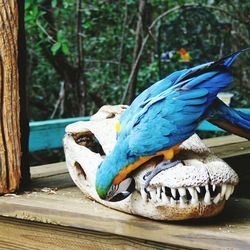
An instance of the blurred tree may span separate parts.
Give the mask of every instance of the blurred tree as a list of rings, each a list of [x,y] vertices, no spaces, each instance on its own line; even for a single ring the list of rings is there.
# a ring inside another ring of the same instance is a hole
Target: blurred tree
[[[139,68],[139,63],[140,62],[136,63],[136,60],[139,54],[144,36],[145,29],[146,23],[145,24],[146,15],[146,11],[148,7],[147,5],[147,1],[145,0],[140,0],[139,3],[138,13],[136,29],[135,36],[135,45],[133,51],[132,68],[131,70],[135,72],[129,80],[128,85],[128,103],[131,103],[135,97],[135,92],[137,80],[137,76]],[[124,95],[123,102],[125,101],[125,97]]]
[[[39,52],[40,56],[42,56],[51,64],[58,75],[61,82],[63,82],[60,89],[59,100],[62,105],[60,105],[61,108],[60,113],[61,116],[68,114],[75,116],[78,115],[84,115],[85,111],[85,86],[83,62],[83,56],[82,34],[80,34],[82,29],[81,10],[81,1],[77,1],[77,9],[76,13],[77,19],[77,29],[78,33],[75,35],[77,42],[75,42],[77,49],[78,57],[73,64],[68,57],[69,53],[69,42],[64,35],[65,33],[65,28],[61,26],[62,21],[60,17],[58,18],[60,8],[67,7],[67,2],[69,5],[71,1],[60,1],[45,0],[39,1],[37,6],[36,1],[27,1],[26,9],[31,8],[31,9],[26,16],[26,23],[28,20],[34,29],[39,28],[39,32],[36,32],[32,33],[32,38],[39,47],[35,47]],[[56,105],[53,114],[56,112],[59,105]],[[74,28],[76,26],[71,23]]]
[[[218,21],[216,13],[211,9],[206,6],[197,5],[199,6],[188,6],[177,10],[173,18],[164,18],[161,23],[158,29],[158,34],[157,47],[159,67],[159,77],[162,78],[166,75],[174,71],[184,68],[192,67],[195,65],[207,62],[208,60],[219,58],[230,53],[231,49],[231,23]],[[178,36],[176,36],[176,31],[178,31]]]
[[[159,74],[157,47],[157,29],[162,22],[174,20],[180,13],[177,9],[181,9],[183,4],[196,4],[203,5],[222,22],[231,24],[231,51],[249,46],[249,1],[236,1],[230,0],[226,2],[213,0],[175,1],[153,0],[149,2],[145,0],[136,1],[132,0],[117,1],[95,0],[90,1],[84,0],[80,1],[66,0],[25,0],[26,18],[26,24],[28,51],[28,62],[27,73],[30,116],[32,120],[76,116],[93,113],[104,104],[117,104],[124,96],[130,102],[140,92],[158,79]],[[240,61],[241,67],[236,67],[237,82],[232,89],[234,93],[233,105],[245,107],[250,106],[248,81],[250,73],[246,62],[250,56],[245,54]],[[189,38],[188,34],[184,37],[180,31],[173,28],[172,35],[165,41],[168,45],[175,44],[175,50],[180,49],[181,44],[186,44]],[[213,51],[214,42],[210,40],[207,29],[202,29],[200,33],[200,39],[205,39],[203,50]],[[191,57],[195,57],[195,64],[204,61],[198,43],[195,47],[196,53],[191,53]],[[171,63],[169,71],[171,71],[184,66],[176,60]],[[219,56],[217,51],[207,55],[206,60],[213,60]],[[153,21],[168,11],[174,9],[155,23],[152,29],[148,30]],[[192,14],[185,17],[188,22],[192,20]],[[212,25],[209,32],[214,32]],[[195,30],[199,30],[199,22]],[[138,58],[138,65],[134,64]],[[244,87],[245,91],[240,91]]]

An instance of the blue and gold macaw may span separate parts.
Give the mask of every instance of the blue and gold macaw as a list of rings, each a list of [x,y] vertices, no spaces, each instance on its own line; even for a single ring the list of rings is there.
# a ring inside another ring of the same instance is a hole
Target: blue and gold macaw
[[[112,201],[124,199],[130,194],[131,183],[126,178],[130,173],[139,167],[144,163],[155,157],[162,156],[169,164],[159,165],[149,174],[147,184],[156,174],[165,169],[175,166],[179,162],[174,160],[175,155],[179,153],[179,145],[192,135],[200,122],[205,119],[229,131],[250,139],[250,116],[232,109],[227,106],[216,97],[219,92],[230,84],[233,79],[229,71],[231,65],[244,49],[217,61],[204,64],[188,69],[181,70],[174,73],[153,85],[140,94],[126,111],[122,115],[119,122],[116,127],[118,133],[116,145],[110,155],[109,154],[99,167],[96,174],[96,190],[100,198]]]

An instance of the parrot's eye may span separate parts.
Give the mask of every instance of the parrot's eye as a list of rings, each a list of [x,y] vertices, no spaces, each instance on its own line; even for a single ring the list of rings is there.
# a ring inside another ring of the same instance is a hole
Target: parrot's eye
[[[128,197],[135,189],[135,182],[133,178],[132,177],[128,177],[130,178],[127,178],[118,185],[112,185],[109,190],[105,199],[111,202],[115,202],[120,201]]]

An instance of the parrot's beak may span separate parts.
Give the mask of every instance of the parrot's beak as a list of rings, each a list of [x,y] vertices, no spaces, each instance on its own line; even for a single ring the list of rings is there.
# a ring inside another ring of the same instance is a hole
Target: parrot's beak
[[[123,200],[129,196],[135,189],[135,180],[131,177],[129,177],[122,181],[120,184],[116,185],[112,185],[109,190],[105,198],[105,200],[112,202],[115,202]]]

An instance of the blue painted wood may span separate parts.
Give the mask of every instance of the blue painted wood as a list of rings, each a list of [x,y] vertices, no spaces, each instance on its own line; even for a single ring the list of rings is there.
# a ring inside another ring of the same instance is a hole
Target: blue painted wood
[[[226,131],[212,124],[205,120],[199,125],[200,126],[196,129],[198,130],[205,131]],[[240,108],[236,109],[237,110],[244,112],[248,114],[250,114],[250,109],[244,108],[242,108],[238,109]]]
[[[32,152],[40,150],[49,149],[61,148],[63,146],[62,141],[63,138],[65,133],[65,128],[68,124],[73,123],[79,121],[88,121],[90,117],[76,117],[78,118],[58,119],[48,120],[44,121],[30,122],[30,130],[29,147],[29,151]]]
[[[51,149],[60,148],[63,146],[62,142],[65,132],[65,128],[68,124],[73,123],[79,121],[88,121],[90,117],[76,117],[78,118],[57,119],[42,121],[30,122],[30,129],[29,148],[30,152],[47,149]],[[206,121],[203,121],[198,128],[198,130],[207,131],[223,131],[223,130],[213,125]],[[236,109],[245,112],[250,114],[250,109]]]
[[[224,131],[224,130],[212,124],[205,120],[199,125],[199,128],[198,126],[197,130],[202,131]]]

